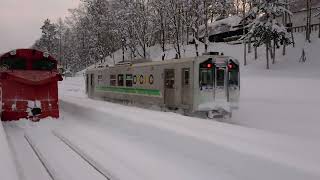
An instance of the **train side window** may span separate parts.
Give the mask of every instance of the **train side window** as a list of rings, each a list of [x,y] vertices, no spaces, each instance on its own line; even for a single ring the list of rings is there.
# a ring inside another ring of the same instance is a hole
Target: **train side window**
[[[110,85],[112,86],[116,86],[116,75],[110,75]]]
[[[119,74],[118,77],[118,86],[124,86],[124,75],[123,74]]]
[[[98,84],[101,84],[103,79],[103,78],[102,74],[99,74],[98,77]]]
[[[175,75],[173,70],[169,70],[165,72],[165,87],[169,89],[174,89],[175,79],[174,80]]]
[[[131,74],[126,74],[126,86],[128,87],[132,87],[133,83],[133,75]]]
[[[190,69],[188,68],[184,68],[182,72],[183,72],[183,85],[186,85],[184,86],[189,85],[190,81]]]

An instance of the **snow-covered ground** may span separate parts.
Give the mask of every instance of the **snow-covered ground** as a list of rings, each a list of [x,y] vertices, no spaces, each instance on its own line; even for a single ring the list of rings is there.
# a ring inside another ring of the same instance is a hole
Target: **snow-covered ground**
[[[211,120],[189,117],[174,113],[158,111],[88,99],[84,92],[84,77],[80,76],[66,79],[59,84],[61,118],[57,120],[49,118],[37,123],[26,121],[4,123],[4,128],[8,139],[0,127],[0,143],[8,141],[11,152],[0,153],[9,161],[12,156],[17,168],[11,167],[12,173],[16,172],[21,179],[46,179],[50,176],[56,179],[104,179],[106,175],[112,179],[137,179],[141,180],[158,179],[203,179],[236,180],[277,179],[281,180],[320,179],[320,162],[318,137],[320,137],[318,111],[320,103],[320,96],[316,93],[320,92],[320,61],[318,57],[320,46],[320,41],[316,40],[310,45],[304,44],[302,36],[297,35],[297,48],[288,48],[288,56],[279,58],[276,64],[271,66],[271,70],[265,70],[264,53],[259,54],[259,59],[256,61],[249,57],[249,65],[241,68],[241,81],[242,85],[239,109],[235,111],[231,120],[227,122],[218,122]],[[242,49],[241,45],[212,44],[209,49],[217,51],[223,51],[225,55],[230,55],[242,61]],[[298,62],[301,55],[302,47],[306,47],[306,51],[308,59],[306,63],[302,64]],[[185,56],[190,56],[194,53],[193,46],[187,46]],[[12,178],[2,178],[2,175],[10,175],[10,171],[0,169],[0,179],[16,179]],[[161,51],[154,49],[153,58],[161,57]],[[7,164],[5,159],[0,165]],[[167,53],[174,55],[173,51]]]
[[[317,139],[320,135],[319,129],[320,125],[318,109],[320,108],[320,97],[318,94],[320,91],[320,58],[319,60],[320,39],[314,37],[311,44],[304,42],[304,34],[295,34],[295,38],[296,44],[295,49],[291,46],[287,48],[287,56],[282,56],[282,47],[277,52],[277,56],[276,64],[271,66],[270,70],[265,70],[265,54],[263,46],[259,50],[258,57],[255,61],[253,53],[248,55],[248,66],[241,66],[241,94],[240,98],[239,109],[234,112],[234,116],[230,122],[239,125],[295,136],[300,136],[308,138]],[[65,80],[61,85],[61,93],[73,96],[84,97],[84,78],[80,76],[83,72],[78,73],[79,77]],[[222,43],[216,43],[209,46],[209,51],[215,51],[222,52],[226,55],[232,56],[243,62],[243,45],[229,45]],[[160,60],[162,52],[160,47],[156,46],[148,50],[154,60]],[[184,57],[195,56],[194,45],[184,46]],[[305,63],[298,63],[302,53],[302,49],[305,49],[307,60]],[[167,51],[168,57],[173,58],[175,53],[174,49]],[[121,60],[121,50],[115,53],[116,59]],[[202,43],[199,47],[200,52],[204,50]],[[107,63],[112,64],[113,60],[108,58]]]

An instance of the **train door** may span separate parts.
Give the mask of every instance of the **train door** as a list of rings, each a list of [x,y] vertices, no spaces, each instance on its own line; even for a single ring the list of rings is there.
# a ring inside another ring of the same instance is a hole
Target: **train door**
[[[227,87],[226,80],[227,80],[226,75],[226,69],[227,68],[223,67],[216,66],[215,69],[215,85],[214,96],[216,100],[221,99],[226,99],[228,95],[227,96],[226,85]]]
[[[89,74],[86,74],[86,92],[88,95],[89,85]]]
[[[95,85],[94,80],[94,74],[90,74],[90,94],[93,94]]]
[[[0,118],[2,115],[2,103],[3,105],[2,100],[2,87],[0,87],[0,104],[1,102],[0,107]]]
[[[228,65],[228,98],[230,102],[238,102],[240,95],[240,76],[239,65],[237,61],[235,60],[229,60]]]
[[[164,102],[166,106],[171,107],[175,107],[175,70],[173,69],[165,69],[164,84]]]
[[[190,95],[190,68],[183,68],[182,71],[182,85],[181,96],[182,104],[187,105],[191,98]]]

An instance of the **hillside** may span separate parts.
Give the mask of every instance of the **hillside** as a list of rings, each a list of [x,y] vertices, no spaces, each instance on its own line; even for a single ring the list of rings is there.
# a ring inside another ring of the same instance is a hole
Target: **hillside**
[[[320,61],[319,56],[320,40],[314,36],[311,44],[305,42],[304,38],[304,34],[295,34],[296,47],[288,47],[286,56],[281,55],[282,49],[278,49],[276,64],[272,65],[270,70],[265,70],[265,55],[263,47],[259,48],[258,60],[254,60],[253,53],[249,54],[247,66],[243,66],[243,45],[230,45],[223,43],[214,43],[209,45],[209,51],[215,51],[222,52],[226,55],[236,57],[241,63],[241,80],[242,86],[239,106],[238,110],[234,111],[234,115],[232,119],[229,123],[292,135],[315,138],[320,136],[319,128],[320,124],[318,120],[318,107],[320,103],[320,96],[317,95],[320,90]],[[161,48],[157,46],[149,48],[150,57],[155,61],[161,59]],[[183,57],[190,57],[195,56],[194,45],[185,46]],[[82,94],[85,89],[79,90],[77,86],[85,86],[81,77],[79,80],[69,82],[75,83],[75,89]],[[302,49],[305,49],[307,60],[305,63],[298,63],[302,53]],[[167,52],[167,56],[173,58],[175,53],[174,49],[171,49]],[[119,60],[122,56],[122,51],[115,52],[115,59]],[[106,63],[113,64],[113,59],[109,58]],[[204,50],[204,45],[200,45],[200,52]],[[78,74],[84,74],[83,70]]]

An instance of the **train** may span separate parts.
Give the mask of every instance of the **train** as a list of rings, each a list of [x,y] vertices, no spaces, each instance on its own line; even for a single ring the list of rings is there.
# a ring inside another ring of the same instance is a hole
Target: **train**
[[[0,105],[1,121],[7,121],[18,120],[23,118],[32,120],[33,121],[37,121],[43,118],[48,117],[59,118],[58,91],[58,81],[62,81],[63,79],[57,69],[57,61],[51,56],[48,53],[39,51],[34,49],[15,49],[0,56],[0,97],[1,107]]]
[[[209,52],[201,56],[188,58],[176,59],[161,61],[151,61],[143,60],[120,62],[113,66],[99,66],[87,69],[85,75],[86,93],[89,98],[120,102],[137,104],[145,106],[155,106],[171,110],[180,110],[187,114],[205,113],[210,118],[232,116],[232,109],[237,108],[240,92],[240,70],[239,61],[229,56],[225,56],[216,52]]]

